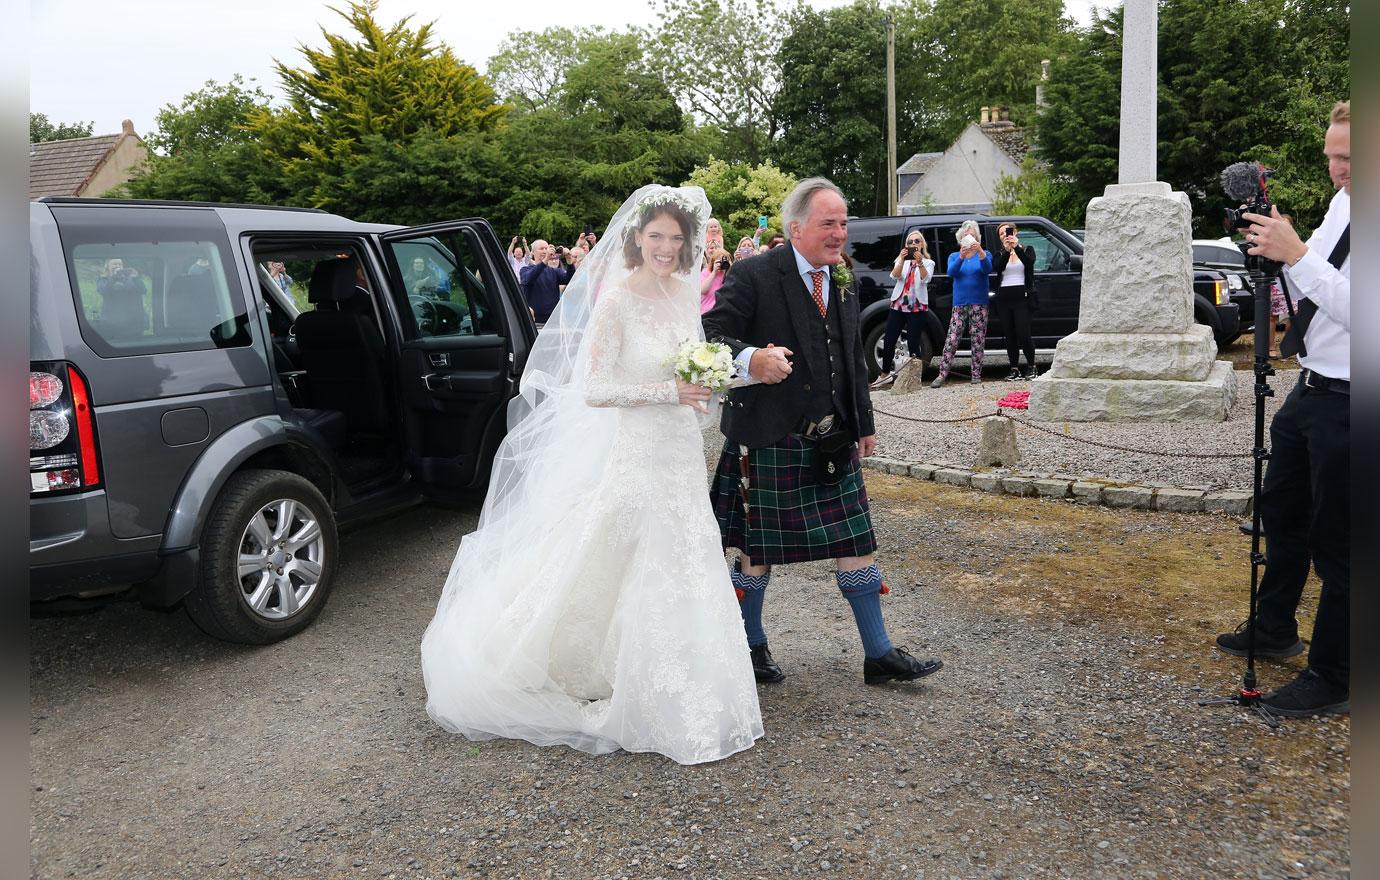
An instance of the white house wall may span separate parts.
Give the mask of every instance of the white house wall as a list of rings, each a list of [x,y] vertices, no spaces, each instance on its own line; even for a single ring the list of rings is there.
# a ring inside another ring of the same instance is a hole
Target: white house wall
[[[925,202],[927,196],[932,200],[935,210],[990,210],[996,185],[1003,175],[1017,176],[1020,167],[974,124],[970,124],[926,173],[902,198],[902,205],[913,210]]]

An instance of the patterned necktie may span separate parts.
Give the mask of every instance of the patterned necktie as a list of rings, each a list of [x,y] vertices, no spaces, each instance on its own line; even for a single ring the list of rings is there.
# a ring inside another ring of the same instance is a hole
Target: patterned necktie
[[[815,303],[820,311],[821,316],[827,316],[827,308],[823,296],[823,279],[824,273],[821,269],[809,273],[812,280],[812,288],[811,293]]]

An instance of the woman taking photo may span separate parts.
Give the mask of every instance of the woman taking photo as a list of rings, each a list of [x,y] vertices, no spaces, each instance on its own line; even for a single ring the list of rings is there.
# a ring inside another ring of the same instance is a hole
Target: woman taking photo
[[[992,305],[1005,332],[1006,349],[1011,369],[1006,381],[1030,380],[1037,376],[1034,356],[1035,352],[1031,328],[1031,315],[1036,307],[1034,296],[1034,269],[1035,255],[1032,248],[1020,245],[1015,224],[1007,222],[1000,225],[998,231],[1001,248],[994,256],[993,296]],[[1022,351],[1025,355],[1027,367],[1023,375],[1019,368],[1019,356]]]
[[[948,377],[960,338],[966,323],[971,341],[971,383],[980,384],[988,315],[989,286],[988,276],[992,268],[992,257],[980,245],[980,231],[976,221],[966,220],[955,234],[961,249],[949,255],[946,272],[951,279],[953,292],[953,307],[938,377],[931,384],[932,389],[942,387]]]
[[[928,310],[928,283],[934,268],[934,262],[929,256],[922,232],[917,229],[908,233],[904,247],[898,255],[891,271],[891,277],[897,280],[891,296],[883,340],[882,371],[871,387],[878,390],[894,382],[894,360],[897,341],[904,328],[911,357],[919,357],[922,350],[923,313]]]

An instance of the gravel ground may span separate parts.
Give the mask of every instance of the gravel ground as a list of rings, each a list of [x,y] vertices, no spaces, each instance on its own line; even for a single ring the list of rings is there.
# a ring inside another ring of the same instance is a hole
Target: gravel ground
[[[1249,491],[1252,486],[1254,409],[1253,373],[1238,368],[1235,402],[1228,420],[1220,423],[1037,423],[1067,436],[1058,436],[1017,424],[1017,442],[1023,470],[1103,477],[1120,482]],[[874,407],[900,416],[924,419],[951,419],[993,413],[998,399],[1013,391],[1030,390],[1031,382],[1003,382],[1005,368],[985,370],[985,382],[971,386],[966,378],[952,379],[944,387],[895,396],[888,392],[873,392]],[[912,461],[942,461],[971,466],[981,435],[980,421],[951,424],[922,424],[878,414],[876,418],[880,456]],[[1298,371],[1280,369],[1270,382],[1276,394],[1266,399],[1266,427],[1296,381]],[[1173,454],[1178,451],[1199,454],[1242,453],[1245,457],[1222,459],[1192,459]],[[1114,451],[1067,438],[1082,438],[1122,448]],[[1015,419],[1028,419],[1024,410],[1003,410]],[[1165,454],[1138,454],[1127,450],[1166,450]]]
[[[474,744],[444,733],[426,717],[417,650],[459,536],[474,526],[476,509],[421,508],[348,536],[335,594],[316,625],[286,643],[253,650],[209,641],[183,617],[120,604],[86,616],[32,621],[31,858],[33,878],[411,877],[577,878],[834,876],[868,878],[1288,878],[1348,876],[1349,718],[1289,721],[1276,733],[1237,708],[1200,709],[1193,700],[1234,689],[1241,667],[1209,649],[1211,634],[1240,616],[1244,545],[1229,519],[1082,508],[1071,504],[995,496],[868,474],[891,593],[885,606],[892,635],[919,654],[939,654],[947,667],[924,683],[873,688],[862,685],[857,634],[824,563],[781,568],[768,591],[767,624],[787,681],[760,689],[767,735],[752,749],[717,764],[684,768],[656,755],[591,755],[511,741]],[[1262,663],[1263,684],[1278,685],[1300,667]],[[1105,580],[1065,566],[1107,567]]]

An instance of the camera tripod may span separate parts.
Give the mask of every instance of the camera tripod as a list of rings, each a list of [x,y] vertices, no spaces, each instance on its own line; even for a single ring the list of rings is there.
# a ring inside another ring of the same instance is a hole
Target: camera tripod
[[[1254,324],[1254,465],[1252,498],[1251,569],[1247,634],[1246,667],[1238,693],[1228,697],[1199,701],[1198,706],[1238,705],[1256,712],[1272,729],[1280,726],[1279,718],[1262,703],[1262,695],[1258,689],[1255,667],[1256,627],[1260,573],[1266,559],[1261,550],[1261,524],[1260,501],[1265,463],[1271,455],[1265,444],[1265,399],[1274,395],[1267,378],[1276,372],[1269,362],[1269,322],[1274,320],[1270,305],[1270,287],[1272,279],[1279,276],[1280,264],[1247,255],[1247,263],[1253,288]],[[1249,245],[1243,244],[1241,248],[1244,254]]]

